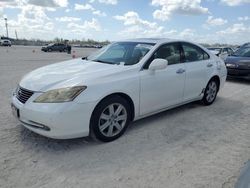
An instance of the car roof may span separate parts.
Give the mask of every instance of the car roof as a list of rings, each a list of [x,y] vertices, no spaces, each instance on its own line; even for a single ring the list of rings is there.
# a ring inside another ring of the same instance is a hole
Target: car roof
[[[133,39],[129,39],[121,41],[118,42],[135,42],[150,43],[159,43],[172,42],[176,42],[181,40],[170,39],[166,38],[137,38]]]

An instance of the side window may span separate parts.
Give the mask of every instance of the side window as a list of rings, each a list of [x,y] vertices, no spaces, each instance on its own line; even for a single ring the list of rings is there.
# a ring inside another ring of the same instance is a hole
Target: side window
[[[182,45],[184,52],[185,58],[185,62],[191,62],[204,60],[209,59],[209,55],[203,50],[199,47],[188,43],[183,43]]]
[[[202,59],[206,60],[209,59],[209,55],[205,52],[204,53],[204,58]]]
[[[178,43],[174,43],[172,44],[167,44],[160,47],[153,55],[152,61],[157,58],[165,59],[169,61],[168,62],[169,65],[176,64],[180,63],[180,50],[179,45]]]
[[[231,56],[233,54],[233,50],[230,48],[228,48],[228,51]]]
[[[228,53],[228,48],[224,48],[223,51],[223,53]]]

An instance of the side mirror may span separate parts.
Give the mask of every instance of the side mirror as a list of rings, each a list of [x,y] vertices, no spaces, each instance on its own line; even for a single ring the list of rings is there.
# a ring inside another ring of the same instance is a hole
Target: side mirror
[[[168,63],[169,62],[165,59],[155,58],[157,59],[154,59],[151,63],[149,67],[149,70],[153,70],[152,71],[164,69],[167,67]]]

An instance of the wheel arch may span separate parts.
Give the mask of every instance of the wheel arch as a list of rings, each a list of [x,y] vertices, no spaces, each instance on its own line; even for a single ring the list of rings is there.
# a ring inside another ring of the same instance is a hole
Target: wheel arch
[[[108,95],[107,95],[100,100],[96,105],[91,115],[91,117],[93,113],[97,106],[104,100],[108,98],[113,96],[117,96],[121,97],[127,101],[130,107],[131,111],[131,115],[130,119],[132,122],[135,116],[135,107],[134,103],[132,99],[129,95],[122,92],[116,92]]]
[[[218,92],[220,88],[220,77],[217,75],[213,75],[215,76],[212,76],[208,82],[208,84],[211,80],[215,80],[218,84]]]
[[[115,96],[119,96],[123,98],[127,101],[128,101],[130,107],[132,112],[131,113],[131,120],[132,122],[135,116],[135,108],[134,103],[131,97],[128,95],[124,93],[120,92],[117,92],[107,95],[100,100],[96,105],[92,112],[90,118],[90,122],[92,118],[92,117],[95,110],[98,105],[104,100],[110,97]],[[93,137],[94,139],[95,137],[93,133],[93,131],[91,127],[91,122],[89,124],[89,135]]]

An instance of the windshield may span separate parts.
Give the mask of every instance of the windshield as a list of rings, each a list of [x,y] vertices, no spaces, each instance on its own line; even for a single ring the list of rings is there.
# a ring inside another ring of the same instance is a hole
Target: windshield
[[[151,43],[128,42],[127,42],[117,42],[106,46],[101,49],[92,55],[89,56],[85,59],[97,62],[112,64],[121,64],[121,63],[125,65],[133,65],[139,62],[148,52],[155,44]]]
[[[233,55],[233,56],[246,57],[250,57],[250,47],[245,47],[238,49]]]

